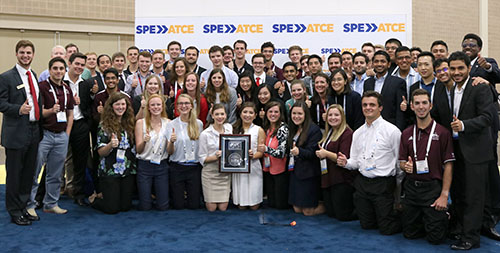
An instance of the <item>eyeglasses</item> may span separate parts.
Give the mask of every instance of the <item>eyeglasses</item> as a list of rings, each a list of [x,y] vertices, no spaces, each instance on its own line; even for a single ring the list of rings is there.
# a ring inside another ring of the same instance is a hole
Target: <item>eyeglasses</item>
[[[436,70],[436,72],[437,74],[444,73],[448,72],[448,68],[444,67],[446,68],[444,68],[440,70]]]
[[[477,44],[473,43],[463,43],[462,46],[464,48],[469,47],[474,48],[478,46]]]

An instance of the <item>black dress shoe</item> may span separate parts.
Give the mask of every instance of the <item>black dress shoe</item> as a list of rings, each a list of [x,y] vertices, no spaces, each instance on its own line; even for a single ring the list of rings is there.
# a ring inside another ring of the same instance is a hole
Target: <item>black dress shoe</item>
[[[27,212],[26,211],[23,215],[23,218],[24,216],[27,220],[32,221],[39,221],[40,219],[40,217],[38,216],[33,216],[31,215]]]
[[[481,234],[491,239],[495,240],[500,241],[500,235],[496,230],[495,228],[491,228],[485,229],[483,228],[481,232]]]
[[[32,224],[30,220],[29,220],[23,216],[22,215],[20,216],[11,217],[11,222],[17,225],[23,226],[30,225]]]
[[[79,199],[75,199],[74,201],[77,205],[82,206],[89,206],[89,205],[85,200],[84,198],[77,198]]]
[[[452,240],[459,241],[460,241],[461,237],[461,234],[457,233],[449,233],[448,238]]]
[[[452,250],[469,250],[475,248],[479,248],[479,244],[473,244],[469,242],[466,242],[460,241],[455,243],[450,246]]]

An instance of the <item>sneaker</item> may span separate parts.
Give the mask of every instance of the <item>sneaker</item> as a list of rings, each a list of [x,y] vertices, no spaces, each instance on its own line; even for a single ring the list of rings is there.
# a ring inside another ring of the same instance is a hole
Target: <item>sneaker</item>
[[[38,217],[38,216],[34,208],[30,208],[26,210],[28,214],[34,217]]]
[[[54,208],[46,209],[44,206],[43,211],[46,213],[62,214],[66,214],[68,211],[65,209],[63,209],[56,205],[56,206],[52,207]]]

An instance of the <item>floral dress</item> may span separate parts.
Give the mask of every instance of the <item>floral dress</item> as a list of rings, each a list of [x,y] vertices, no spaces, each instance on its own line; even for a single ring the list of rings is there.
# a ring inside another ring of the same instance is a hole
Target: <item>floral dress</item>
[[[135,146],[131,145],[131,140],[126,131],[122,131],[120,135],[120,140],[119,144],[117,148],[113,148],[110,154],[104,157],[100,157],[100,161],[98,167],[98,177],[106,177],[110,176],[115,177],[124,177],[132,174],[136,174],[136,155]],[[108,144],[111,140],[111,135],[102,129],[102,125],[99,125],[97,137],[97,148],[103,147]],[[123,159],[119,158],[123,157]]]

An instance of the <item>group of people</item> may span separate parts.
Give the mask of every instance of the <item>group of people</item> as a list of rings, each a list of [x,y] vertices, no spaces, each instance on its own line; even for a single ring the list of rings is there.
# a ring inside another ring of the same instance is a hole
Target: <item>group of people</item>
[[[424,237],[432,244],[439,244],[449,237],[456,239],[451,249],[464,250],[479,247],[481,233],[493,239],[500,240],[495,227],[498,221],[500,196],[496,149],[498,130],[498,97],[494,85],[500,82],[500,71],[494,59],[481,57],[482,38],[474,34],[467,34],[462,41],[463,50],[449,54],[445,41],[434,41],[429,51],[403,46],[399,40],[392,38],[381,48],[368,42],[362,45],[360,52],[332,53],[326,60],[329,72],[322,69],[325,58],[318,55],[303,55],[300,46],[291,46],[288,51],[290,59],[281,69],[273,62],[274,44],[266,41],[248,63],[245,58],[247,43],[239,39],[231,46],[212,46],[207,53],[213,65],[206,69],[197,64],[199,50],[192,45],[184,49],[174,40],[167,45],[169,60],[161,49],[150,53],[131,46],[126,55],[119,52],[111,55],[91,53],[81,54],[75,44],[54,47],[48,69],[37,78],[31,67],[36,48],[31,41],[21,40],[16,45],[17,66],[0,75],[0,111],[4,114],[1,141],[6,151],[6,206],[14,224],[27,225],[40,219],[35,210],[40,207],[44,212],[62,214],[68,212],[57,204],[63,190],[81,206],[89,205],[109,215],[130,210],[137,191],[139,210],[195,209],[204,204],[208,211],[226,210],[230,202],[241,209],[257,210],[265,203],[269,208],[290,209],[308,216],[324,213],[341,221],[359,220],[363,229],[378,229],[384,236],[401,232],[409,239]],[[241,134],[251,136],[248,154],[250,173],[220,173],[218,162],[221,158],[220,134]],[[85,178],[88,167],[91,177]]]

